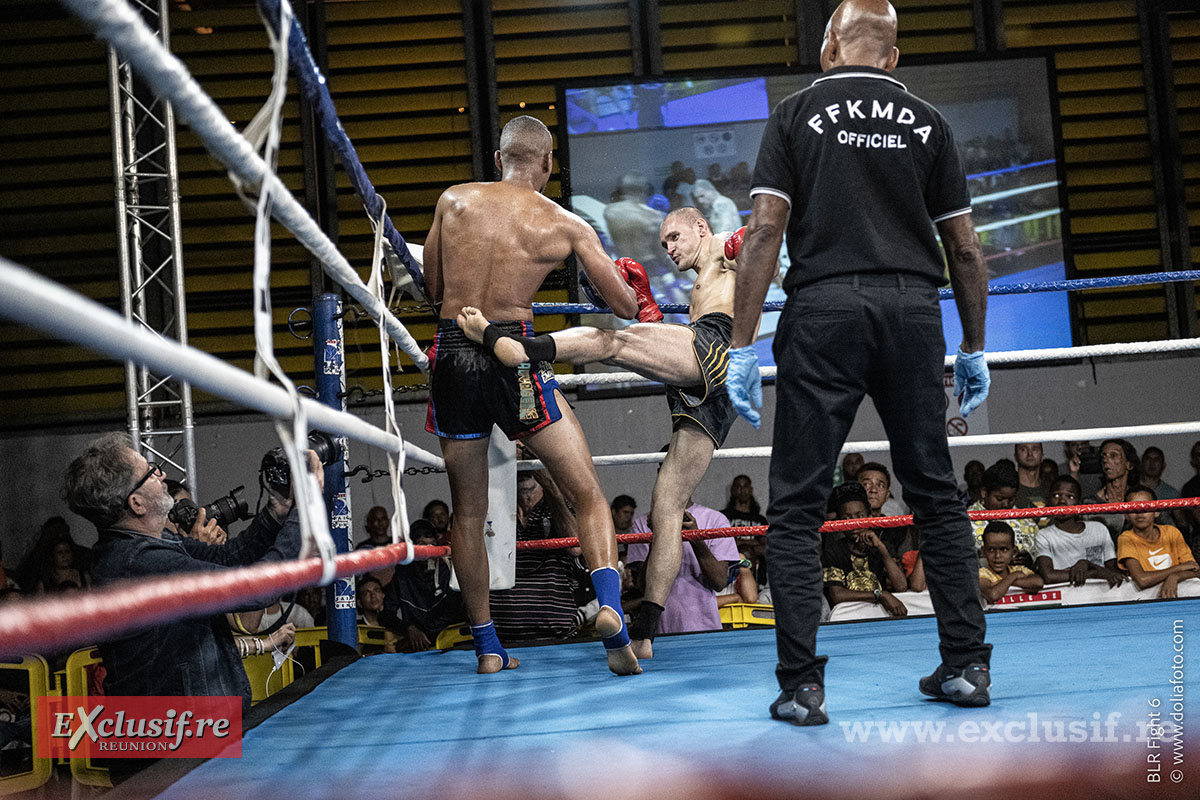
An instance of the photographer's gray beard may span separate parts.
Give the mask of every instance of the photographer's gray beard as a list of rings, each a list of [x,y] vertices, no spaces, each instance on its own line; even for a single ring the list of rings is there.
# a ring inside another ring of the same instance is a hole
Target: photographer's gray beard
[[[162,493],[158,497],[148,498],[152,504],[150,509],[153,514],[161,516],[165,518],[174,505],[175,502],[166,489],[164,484],[162,487]]]

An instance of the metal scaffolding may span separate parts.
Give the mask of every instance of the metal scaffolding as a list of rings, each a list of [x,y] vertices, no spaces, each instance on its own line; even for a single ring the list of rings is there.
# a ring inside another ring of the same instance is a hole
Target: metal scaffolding
[[[187,344],[186,303],[183,269],[174,115],[171,105],[135,80],[129,64],[109,49],[109,76],[122,308],[125,317],[160,336]],[[136,446],[151,460],[161,462],[171,476],[187,481],[193,494],[197,493],[192,397],[190,384],[126,361],[126,400],[128,428]],[[169,48],[167,0],[135,0],[146,22]]]

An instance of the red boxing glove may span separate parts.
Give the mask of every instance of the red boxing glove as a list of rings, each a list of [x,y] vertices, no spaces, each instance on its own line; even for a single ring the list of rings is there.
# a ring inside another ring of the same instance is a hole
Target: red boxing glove
[[[729,235],[724,244],[724,254],[727,260],[736,260],[741,249],[746,230],[745,225]]]
[[[652,293],[648,277],[644,267],[638,262],[630,258],[619,258],[614,262],[628,286],[634,289],[638,304],[637,321],[645,323],[658,322],[664,318]]]

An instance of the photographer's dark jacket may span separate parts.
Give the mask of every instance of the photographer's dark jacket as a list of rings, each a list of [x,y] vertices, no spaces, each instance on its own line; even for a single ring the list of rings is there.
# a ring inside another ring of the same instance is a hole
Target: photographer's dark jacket
[[[128,634],[122,638],[100,644],[99,650],[107,671],[104,686],[108,695],[159,696],[242,696],[244,709],[250,708],[251,689],[223,612],[219,614],[166,622]],[[259,562],[277,562],[296,558],[300,548],[300,530],[295,510],[281,525],[266,511],[258,515],[243,533],[221,545],[211,545],[165,533],[162,539],[119,528],[101,530],[94,550],[93,583],[98,586],[123,580],[179,573],[218,571]],[[274,598],[268,598],[248,608],[261,608]]]

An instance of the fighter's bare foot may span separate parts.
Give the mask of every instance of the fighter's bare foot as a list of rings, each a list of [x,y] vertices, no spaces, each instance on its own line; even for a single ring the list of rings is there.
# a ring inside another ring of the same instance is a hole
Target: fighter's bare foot
[[[620,648],[606,650],[609,669],[617,675],[632,675],[641,674],[642,670],[638,664],[638,660],[630,644]],[[603,638],[613,636],[621,632],[624,622],[614,609],[608,606],[602,606],[595,620],[596,631]]]
[[[465,333],[470,340],[480,344],[484,344],[484,333],[489,324],[485,316],[476,308],[469,306],[464,306],[460,311],[456,319],[458,325]],[[496,340],[493,349],[493,354],[504,364],[509,367],[517,367],[529,361],[528,357],[524,348],[519,342],[507,336],[502,336]]]
[[[634,655],[639,659],[653,659],[652,639],[636,639],[631,641],[631,645]]]
[[[639,665],[637,657],[633,653],[632,646],[628,645],[622,648],[606,650],[608,664],[610,671],[617,675],[636,675],[642,673],[642,669]]]
[[[614,609],[608,606],[601,606],[601,607],[595,619],[595,627],[597,632],[601,638],[606,638],[618,634],[621,630],[623,626],[623,621],[618,615]]]
[[[491,674],[506,670],[516,669],[519,665],[519,659],[513,656],[509,656],[507,665],[505,665],[502,657],[497,654],[485,654],[478,656],[477,674]]]

